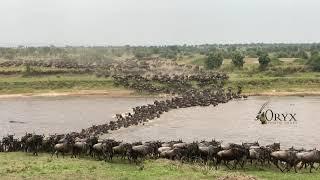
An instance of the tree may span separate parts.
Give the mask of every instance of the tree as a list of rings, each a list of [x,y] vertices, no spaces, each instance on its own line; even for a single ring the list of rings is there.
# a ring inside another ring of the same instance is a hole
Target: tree
[[[244,56],[243,54],[239,52],[235,52],[232,56],[232,63],[233,63],[235,67],[242,68],[244,63]]]
[[[296,57],[304,59],[308,59],[308,55],[305,51],[301,50],[297,52]]]
[[[260,66],[259,66],[261,70],[265,70],[268,66],[271,61],[271,60],[267,53],[259,53],[259,57],[258,59]]]
[[[223,58],[221,54],[219,53],[210,53],[207,57],[205,61],[206,68],[209,69],[216,69],[220,67],[221,67],[221,66],[223,62]]]
[[[316,53],[316,54],[312,56],[309,60],[307,64],[308,64],[310,68],[314,71],[320,71],[320,55]]]

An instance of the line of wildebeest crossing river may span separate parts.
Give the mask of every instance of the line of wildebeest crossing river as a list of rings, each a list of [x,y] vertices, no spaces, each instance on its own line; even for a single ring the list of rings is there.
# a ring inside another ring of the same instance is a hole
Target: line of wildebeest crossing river
[[[178,89],[172,97],[152,101],[154,102],[146,105],[137,105],[129,112],[120,114],[115,114],[115,119],[103,124],[98,125],[94,125],[79,132],[61,133],[46,136],[34,133],[27,133],[19,138],[12,135],[6,135],[2,140],[0,146],[0,151],[7,152],[23,151],[32,153],[36,155],[40,152],[46,152],[56,156],[69,154],[73,157],[88,156],[101,160],[111,161],[115,157],[127,158],[131,162],[137,163],[146,158],[164,158],[186,162],[193,162],[210,163],[214,164],[216,168],[223,163],[227,167],[231,169],[239,167],[244,168],[247,162],[255,161],[263,166],[270,166],[272,163],[282,171],[290,171],[293,167],[296,172],[296,167],[310,167],[310,173],[314,167],[314,164],[320,164],[320,151],[313,149],[309,150],[302,148],[280,148],[280,142],[274,142],[267,145],[263,146],[257,141],[238,143],[232,143],[224,144],[220,141],[214,140],[203,140],[184,142],[180,139],[172,140],[160,140],[160,138],[144,142],[140,141],[131,142],[117,138],[117,140],[111,137],[131,126],[143,125],[150,121],[161,118],[175,109],[182,110],[186,108],[199,107],[213,107],[218,108],[230,101],[232,103],[251,100],[242,100],[247,98],[241,95],[241,87],[235,90],[231,88],[223,89],[223,83],[219,83],[220,85],[213,88],[195,89],[194,88]],[[204,80],[205,84],[209,82],[217,84],[217,79],[224,80],[224,76],[219,75],[215,75],[208,78],[210,80]],[[126,86],[135,87],[137,84],[130,84],[126,77],[118,78],[118,83]],[[172,89],[159,89],[151,86],[147,86],[150,91],[171,93]],[[253,120],[249,120],[255,127],[260,126],[264,126]],[[14,124],[20,121],[9,120]],[[213,125],[212,131],[216,130]],[[140,77],[129,77],[139,79]],[[231,115],[232,112],[225,112]]]

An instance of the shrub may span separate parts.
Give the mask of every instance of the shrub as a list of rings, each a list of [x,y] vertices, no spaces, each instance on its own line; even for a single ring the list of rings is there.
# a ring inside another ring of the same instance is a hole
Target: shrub
[[[271,60],[267,53],[260,53],[259,58],[258,58],[260,70],[265,70],[268,66],[271,61]]]
[[[220,68],[223,62],[223,58],[221,54],[219,53],[210,53],[207,57],[205,61],[206,68],[209,69],[215,69]]]
[[[244,56],[243,54],[239,52],[235,52],[232,56],[232,62],[235,67],[242,68],[244,63]]]
[[[308,63],[308,66],[314,71],[320,71],[320,55],[317,54],[313,56],[309,59]]]

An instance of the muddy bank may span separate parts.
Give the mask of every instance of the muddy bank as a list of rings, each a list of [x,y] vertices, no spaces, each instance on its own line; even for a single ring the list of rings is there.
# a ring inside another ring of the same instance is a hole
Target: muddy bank
[[[296,92],[288,92],[284,91],[280,92],[272,91],[270,92],[258,92],[244,93],[242,94],[249,96],[303,96],[301,97],[306,96],[320,96],[320,91],[312,91]]]
[[[137,93],[132,90],[81,90],[77,91],[73,91],[59,92],[54,91],[46,92],[24,93],[14,94],[0,94],[0,99],[3,98],[14,98],[35,97],[49,97],[70,96],[95,96],[116,97],[122,97],[126,98],[135,97],[166,97],[171,96],[165,94],[153,95],[141,94]],[[243,95],[252,96],[320,96],[320,91],[316,91],[294,92],[288,92],[284,91],[280,92],[270,91],[272,92],[257,92],[243,93]]]
[[[142,97],[136,93],[133,92],[135,91],[127,90],[78,90],[80,91],[61,92],[52,91],[48,92],[30,93],[9,94],[0,94],[0,98],[11,98],[30,97],[50,97],[69,96],[97,96],[116,97]]]

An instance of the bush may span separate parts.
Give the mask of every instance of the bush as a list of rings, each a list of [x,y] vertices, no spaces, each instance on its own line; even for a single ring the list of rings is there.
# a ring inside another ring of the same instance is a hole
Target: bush
[[[242,68],[244,63],[244,56],[243,54],[239,52],[235,52],[232,56],[232,62],[235,67]]]
[[[219,53],[210,53],[207,57],[205,61],[205,65],[207,69],[215,69],[220,68],[223,62],[223,58],[221,54]]]
[[[319,73],[320,69],[320,55],[317,54],[313,56],[309,59],[308,64],[308,66],[314,71],[318,71]]]
[[[267,53],[260,53],[259,55],[258,62],[259,60],[259,65],[261,66],[259,66],[261,70],[265,70],[268,66],[271,61],[271,60]]]

